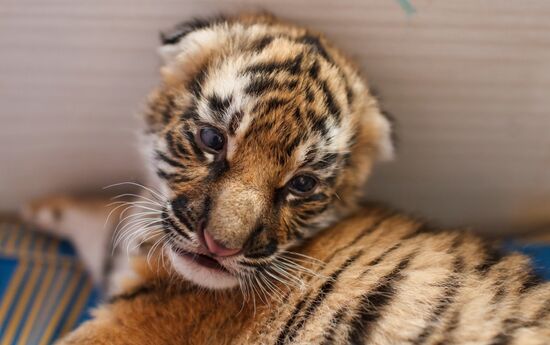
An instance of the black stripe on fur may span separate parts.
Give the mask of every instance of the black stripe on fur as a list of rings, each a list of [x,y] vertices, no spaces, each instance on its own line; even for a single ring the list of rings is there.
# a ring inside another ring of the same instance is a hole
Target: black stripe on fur
[[[299,302],[300,308],[296,307],[292,315],[288,320],[278,337],[276,344],[279,345],[292,342],[299,330],[301,330],[309,318],[312,317],[317,309],[332,291],[334,288],[334,284],[338,279],[341,274],[363,254],[363,251],[358,251],[347,259],[337,270],[332,273],[326,281],[322,284],[314,298],[311,299],[310,302],[302,314],[302,317],[295,323],[297,315],[304,303],[305,299]]]
[[[177,24],[174,28],[160,33],[160,38],[162,45],[170,45],[177,44],[180,40],[191,32],[209,27],[228,20],[222,15],[210,18],[197,18]]]
[[[378,320],[381,316],[382,309],[389,305],[395,296],[396,288],[396,284],[405,277],[401,274],[408,266],[415,254],[410,254],[400,261],[390,273],[380,279],[373,290],[363,295],[360,300],[358,311],[350,326],[351,330],[348,336],[348,340],[350,344],[362,344],[367,343],[364,338],[370,335],[371,328]]]

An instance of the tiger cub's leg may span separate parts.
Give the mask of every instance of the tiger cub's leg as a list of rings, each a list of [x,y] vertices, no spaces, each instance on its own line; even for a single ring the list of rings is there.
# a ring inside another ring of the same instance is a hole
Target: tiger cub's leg
[[[104,288],[108,294],[117,290],[115,277],[124,276],[132,276],[132,272],[127,259],[123,253],[114,251],[112,244],[113,233],[118,222],[120,214],[124,207],[116,208],[121,204],[110,204],[110,199],[106,197],[88,197],[54,196],[33,201],[20,212],[24,221],[34,225],[40,230],[62,237],[72,242],[78,254],[89,271],[95,283]]]

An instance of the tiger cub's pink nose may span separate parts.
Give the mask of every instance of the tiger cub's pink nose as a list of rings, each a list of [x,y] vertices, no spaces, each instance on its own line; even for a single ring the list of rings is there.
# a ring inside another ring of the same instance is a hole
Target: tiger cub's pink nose
[[[238,254],[241,250],[241,248],[234,249],[225,247],[224,245],[214,239],[210,233],[205,229],[203,233],[204,235],[204,239],[207,249],[213,254],[217,256],[224,257],[230,256]]]

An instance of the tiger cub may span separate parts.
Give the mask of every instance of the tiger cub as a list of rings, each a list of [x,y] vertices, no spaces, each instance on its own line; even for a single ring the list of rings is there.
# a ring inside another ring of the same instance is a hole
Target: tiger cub
[[[244,15],[182,24],[162,37],[162,83],[151,95],[145,117],[147,128],[144,140],[152,174],[150,194],[136,198],[131,205],[140,211],[126,229],[136,230],[138,240],[146,250],[134,259],[138,278],[96,310],[95,317],[61,340],[61,344],[507,344],[550,344],[550,286],[536,278],[526,257],[518,254],[502,255],[481,239],[465,231],[437,230],[414,218],[376,206],[360,204],[363,188],[374,161],[392,157],[392,127],[355,67],[321,35],[265,15]]]

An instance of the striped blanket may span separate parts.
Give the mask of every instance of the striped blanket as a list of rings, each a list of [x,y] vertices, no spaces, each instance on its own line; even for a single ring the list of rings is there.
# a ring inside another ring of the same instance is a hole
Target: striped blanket
[[[76,257],[73,249],[68,243],[34,231],[16,221],[0,221],[0,344],[51,344],[55,339],[69,331],[89,317],[89,308],[98,302],[98,294],[84,268]]]

